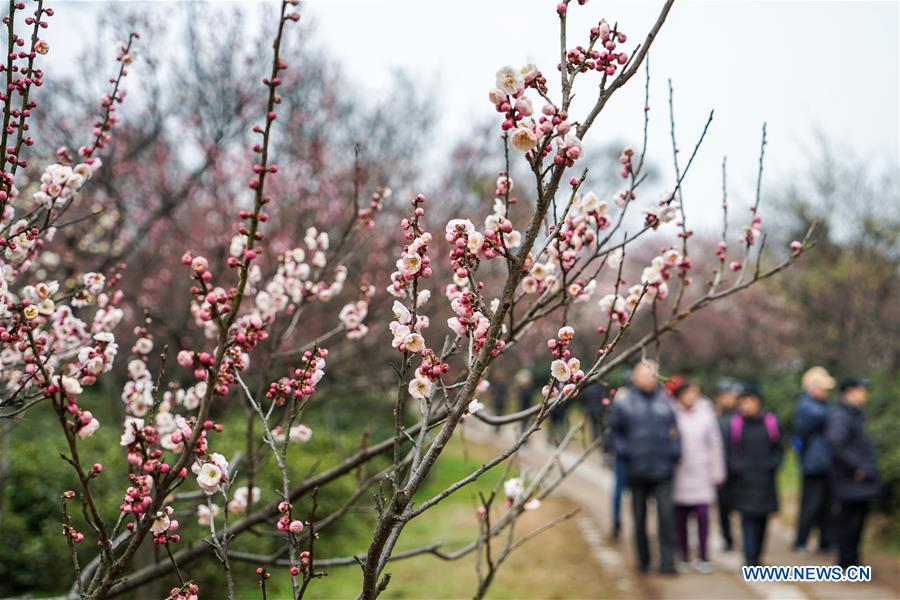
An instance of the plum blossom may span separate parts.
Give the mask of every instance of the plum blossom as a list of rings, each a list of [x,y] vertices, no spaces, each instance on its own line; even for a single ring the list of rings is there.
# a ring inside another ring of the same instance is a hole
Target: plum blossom
[[[198,484],[203,491],[209,495],[213,494],[220,490],[223,483],[227,483],[228,479],[227,475],[228,463],[224,456],[218,453],[213,453],[210,457],[208,461],[193,463],[192,470],[197,477]]]
[[[253,487],[251,492],[247,486],[241,486],[234,490],[231,501],[228,504],[228,509],[230,513],[241,514],[245,512],[250,504],[251,497],[253,504],[259,502],[261,493],[259,487]]]
[[[602,313],[610,316],[613,321],[622,322],[627,321],[626,303],[625,299],[621,295],[609,294],[600,299],[598,304]]]
[[[276,426],[272,431],[272,437],[277,442],[282,443],[289,439],[292,442],[308,442],[312,436],[312,429],[302,423],[291,427],[286,435],[283,428],[280,426]]]
[[[496,87],[507,95],[514,96],[524,90],[524,78],[521,71],[511,66],[504,66],[496,72]]]
[[[503,485],[504,493],[508,501],[512,503],[521,499],[525,492],[525,485],[524,480],[520,477],[514,477],[505,481]]]
[[[532,128],[526,125],[521,125],[513,131],[510,137],[510,142],[514,148],[518,151],[525,153],[529,152],[537,146],[538,142],[537,136]]]
[[[524,511],[531,511],[539,509],[541,505],[541,500],[537,498],[533,498],[527,502],[523,506]]]
[[[144,425],[144,419],[135,417],[125,417],[123,432],[120,439],[120,445],[125,446],[129,446],[137,441],[137,433],[143,429]]]
[[[551,362],[551,375],[557,380],[564,383],[569,381],[571,377],[571,371],[566,361],[558,359]]]
[[[209,526],[212,521],[221,511],[220,507],[214,503],[210,503],[210,506],[204,503],[197,506],[197,514],[198,524],[202,526]],[[211,505],[212,510],[209,509]]]
[[[417,399],[422,400],[427,399],[431,394],[433,385],[431,381],[424,377],[416,377],[409,382],[408,389],[411,396]]]
[[[169,515],[172,513],[171,507],[166,507],[166,510],[157,512],[150,528],[150,531],[155,534],[160,534],[165,532],[169,529],[171,522]]]
[[[92,435],[99,429],[100,423],[96,418],[89,418],[86,424],[84,424],[78,429],[77,434],[79,438],[83,440],[86,439]],[[85,413],[88,415],[91,413]]]

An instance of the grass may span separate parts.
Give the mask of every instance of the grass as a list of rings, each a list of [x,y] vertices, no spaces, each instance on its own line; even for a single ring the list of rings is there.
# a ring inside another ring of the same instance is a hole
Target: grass
[[[36,596],[60,594],[72,579],[64,539],[58,534],[60,517],[59,493],[77,485],[71,468],[58,455],[66,449],[49,406],[38,406],[28,420],[18,423],[11,434],[9,479],[0,491],[0,596],[27,592]],[[574,519],[558,525],[518,548],[502,566],[488,596],[492,598],[573,598],[607,588]],[[499,466],[408,525],[398,544],[397,551],[440,542],[444,551],[452,552],[477,538],[476,500],[479,491],[488,493],[504,474]],[[389,564],[392,579],[384,598],[468,598],[474,594],[477,582],[474,553],[450,563],[428,555]],[[85,403],[104,424],[95,436],[79,444],[86,462],[102,462],[108,467],[92,486],[103,502],[101,509],[109,519],[114,519],[126,480],[118,438],[119,431],[102,396],[85,398]],[[365,551],[374,525],[371,494],[358,501],[359,508],[322,533],[315,546],[318,558],[347,556]],[[329,433],[329,426],[312,422],[317,434],[307,443],[293,449],[289,465],[295,479],[337,463],[359,443],[351,434]],[[489,448],[463,443],[457,438],[449,445],[415,500],[420,503],[471,472],[494,454]],[[361,579],[358,566],[332,568],[327,576],[311,583],[308,598],[352,598],[358,593]],[[200,584],[201,596],[222,597],[224,585],[220,566],[209,556],[185,566],[186,576]],[[550,497],[539,510],[526,513],[515,530],[518,537],[575,508],[568,500]],[[214,448],[230,457],[243,448],[240,411],[230,410],[217,419],[225,424],[225,433],[214,436]],[[354,476],[345,477],[322,489],[320,496],[321,515],[337,507],[356,487]],[[253,563],[233,563],[239,598],[261,598]],[[260,553],[272,552],[281,542],[274,537],[246,535],[234,541],[234,549]],[[272,600],[291,597],[286,567],[274,567],[267,589]],[[258,480],[265,502],[273,499],[279,481],[270,460]],[[205,534],[189,505],[179,516],[187,540],[195,540]],[[162,597],[174,581],[169,577],[142,591],[149,597]],[[152,550],[135,562],[135,568],[166,557]],[[83,563],[88,561],[96,550],[87,543],[78,552]],[[309,498],[296,502],[299,514],[309,514]],[[79,510],[73,515],[76,526],[86,529]],[[383,458],[370,468],[383,468]],[[267,526],[262,531],[274,530],[274,520]],[[45,578],[47,572],[57,573],[58,577]]]
[[[781,464],[776,475],[777,488],[779,493],[780,517],[786,523],[792,526],[796,523],[797,510],[799,505],[801,478],[797,453],[792,450],[786,450]]]
[[[578,530],[576,520],[571,518],[519,547],[502,566],[488,596],[492,598],[572,598],[583,597],[605,587],[599,568],[592,564],[589,549]],[[452,551],[474,540],[479,529],[475,511],[478,490],[486,494],[502,475],[502,467],[484,474],[483,479],[453,495],[433,509],[430,514],[409,523],[398,545],[397,551],[442,542],[444,551]],[[474,553],[457,560],[449,562],[425,555],[392,563],[387,570],[393,574],[383,598],[471,598],[477,586]],[[464,448],[457,438],[441,457],[433,474],[416,498],[420,501],[433,495],[450,483],[463,477],[491,455],[489,449],[469,444]],[[327,577],[313,583],[308,594],[310,598],[353,598],[359,590],[360,578],[359,567],[352,566],[332,569]],[[523,516],[517,527],[517,538],[574,508],[570,502],[560,498],[549,498],[539,509]],[[357,551],[364,549],[365,538],[361,538]],[[497,539],[495,546],[503,542]]]

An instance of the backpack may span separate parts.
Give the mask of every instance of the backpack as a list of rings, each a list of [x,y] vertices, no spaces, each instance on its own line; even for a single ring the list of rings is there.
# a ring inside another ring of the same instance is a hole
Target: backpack
[[[730,437],[732,448],[735,453],[739,453],[741,439],[744,423],[743,415],[738,413],[733,416],[730,423]],[[763,416],[763,422],[770,440],[773,444],[779,442],[780,436],[777,420],[774,414],[770,412],[766,412]]]

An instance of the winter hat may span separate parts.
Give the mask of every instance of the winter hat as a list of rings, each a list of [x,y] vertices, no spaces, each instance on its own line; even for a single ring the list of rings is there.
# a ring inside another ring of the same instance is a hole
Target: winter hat
[[[802,385],[804,389],[817,388],[828,390],[832,390],[836,385],[836,381],[824,367],[818,366],[814,366],[805,372],[802,378]]]
[[[757,383],[755,382],[745,382],[741,387],[739,394],[739,398],[751,396],[757,397],[762,404],[764,401],[764,397],[761,392]]]
[[[864,379],[860,378],[851,377],[841,381],[839,387],[840,392],[843,393],[850,389],[862,387],[869,389],[869,382]]]

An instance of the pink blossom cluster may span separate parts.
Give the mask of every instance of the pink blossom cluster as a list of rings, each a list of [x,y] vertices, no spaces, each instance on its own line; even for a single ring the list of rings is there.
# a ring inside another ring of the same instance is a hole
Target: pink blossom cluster
[[[384,200],[388,199],[392,194],[392,189],[385,187],[373,192],[370,196],[369,207],[360,208],[358,212],[358,221],[361,226],[366,229],[370,229],[374,227],[375,223],[375,217],[382,209]]]
[[[428,348],[422,352],[420,365],[416,369],[414,377],[410,381],[408,385],[408,391],[412,397],[421,400],[427,399],[431,394],[433,390],[433,384],[440,380],[441,376],[449,371],[449,365],[441,360],[441,358],[432,349]]]
[[[627,178],[633,174],[633,170],[632,159],[634,155],[634,150],[630,146],[623,149],[618,160],[622,167],[620,174],[622,178]]]
[[[272,436],[275,441],[281,443],[288,441],[299,443],[303,443],[307,442],[311,439],[313,432],[311,428],[304,424],[298,424],[290,427],[286,434],[283,427],[277,425],[272,431]]]
[[[170,589],[167,600],[198,600],[199,586],[193,582],[188,582],[180,587],[174,587]]]
[[[522,241],[521,231],[516,230],[507,215],[507,206],[504,198],[497,196],[494,201],[492,213],[485,217],[483,235],[488,247],[483,248],[484,257],[488,259],[494,258],[499,255],[506,255],[509,250],[520,248]],[[501,175],[497,182],[502,178],[511,189],[513,185],[512,180],[505,175]],[[455,282],[459,283],[457,278]]]
[[[292,375],[271,383],[266,394],[266,399],[279,406],[284,405],[287,400],[292,399],[300,400],[310,397],[315,391],[317,385],[324,376],[325,360],[329,353],[325,348],[317,348],[305,351],[301,358],[301,366],[293,370]]]
[[[762,220],[760,216],[754,212],[754,214],[750,224],[743,227],[743,233],[739,239],[740,243],[749,248],[755,244],[757,239],[761,233],[762,226],[761,224]]]
[[[65,164],[51,164],[46,167],[40,179],[40,188],[31,197],[34,207],[52,210],[58,202],[64,203],[74,201],[76,194],[99,167],[102,162],[98,159],[88,159],[89,162],[82,163],[73,167]]]
[[[546,80],[532,64],[519,69],[509,66],[502,67],[496,74],[495,88],[489,94],[489,98],[498,112],[503,113],[505,117],[500,129],[508,133],[511,145],[517,150],[525,154],[529,160],[533,159],[535,150],[539,148],[541,155],[546,156],[552,152],[551,140],[556,137],[557,153],[554,157],[554,163],[570,166],[582,155],[583,150],[580,138],[571,131],[571,124],[568,120],[568,114],[549,102],[545,103],[537,120],[532,102],[525,94],[527,88],[533,88],[546,94]]]
[[[504,481],[503,488],[507,506],[511,507],[515,504],[525,500],[527,491],[525,481],[522,477],[515,477]],[[537,498],[533,498],[522,504],[523,510],[530,511],[538,509],[541,505],[541,501]]]
[[[0,65],[0,73],[5,73],[7,84],[0,94],[0,100],[10,106],[9,118],[5,122],[4,140],[18,132],[22,142],[0,149],[2,156],[0,166],[3,170],[0,186],[0,215],[3,214],[7,201],[16,195],[15,188],[15,174],[17,167],[26,168],[28,163],[19,154],[22,144],[29,146],[33,145],[35,139],[24,133],[29,129],[26,122],[37,106],[37,102],[29,96],[32,86],[38,87],[42,86],[44,74],[42,69],[34,67],[36,56],[46,54],[49,49],[48,43],[39,36],[40,30],[49,27],[46,19],[53,16],[54,8],[45,8],[41,5],[30,15],[25,18],[25,24],[34,28],[30,36],[31,44],[29,50],[25,49],[26,39],[15,32],[13,27],[14,11],[26,9],[24,2],[10,3],[10,14],[3,16],[3,22],[9,29],[9,51],[5,64]],[[20,106],[16,109],[13,98],[17,94],[21,99]]]
[[[674,248],[669,248],[659,255],[653,258],[649,266],[645,267],[641,275],[641,286],[634,286],[629,291],[630,297],[641,297],[638,288],[643,289],[646,285],[646,298],[664,300],[669,292],[667,281],[671,278],[673,270],[677,269],[680,275],[685,278],[685,283],[689,284],[691,279],[684,276],[691,266],[690,259],[682,256],[681,252]],[[626,301],[626,305],[631,308],[637,300],[632,302]]]
[[[149,475],[138,475],[130,472],[129,477],[132,484],[126,490],[123,502],[120,506],[120,511],[127,514],[131,514],[140,515],[146,512],[152,504],[152,496],[153,478]],[[130,529],[134,528],[134,523],[128,523],[126,526]]]
[[[153,339],[144,327],[136,327],[134,333],[139,336],[132,348],[133,359],[128,363],[128,379],[123,387],[121,396],[127,414],[139,417],[145,416],[154,404],[153,390],[154,384],[152,376],[146,364],[146,358],[153,348]]]
[[[335,267],[334,280],[329,284],[319,276],[327,264],[327,251],[331,245],[328,234],[309,227],[304,238],[305,248],[299,247],[283,253],[278,259],[279,265],[274,275],[256,294],[254,301],[254,310],[263,321],[270,322],[281,312],[292,314],[301,303],[315,300],[326,302],[338,295],[342,290],[348,273],[344,266]],[[254,282],[253,273],[250,282]]]
[[[604,18],[590,30],[590,42],[587,48],[580,45],[573,50],[569,50],[566,56],[567,64],[567,71],[584,73],[594,69],[608,76],[614,75],[618,67],[627,63],[628,55],[624,52],[616,52],[617,44],[624,44],[627,39],[626,35],[613,29]],[[602,49],[594,48],[599,43]]]
[[[393,337],[392,346],[401,352],[409,352],[415,354],[423,352],[427,347],[422,332],[429,326],[430,322],[427,316],[416,314],[414,322],[412,312],[399,301],[395,300],[392,308],[395,319],[389,324],[389,329]],[[426,302],[430,295],[427,290],[422,290],[417,296],[417,308]]]
[[[486,342],[487,335],[491,322],[481,309],[481,299],[478,294],[470,290],[464,290],[454,294],[451,300],[451,307],[456,316],[450,318],[447,322],[451,330],[461,337],[470,338],[475,351],[480,351]],[[501,353],[505,347],[505,340],[498,339],[491,350],[491,355],[495,356]]]
[[[276,526],[278,530],[292,535],[296,535],[302,532],[305,527],[303,522],[296,519],[292,519],[291,515],[292,505],[286,501],[281,501],[278,506],[278,510],[281,515],[278,520]]]
[[[202,526],[210,526],[211,522],[215,519],[221,511],[221,508],[216,504],[211,502],[209,503],[202,503],[197,506],[197,516],[198,524]]]
[[[568,347],[575,334],[574,329],[568,325],[560,328],[555,338],[548,340],[547,345],[554,359],[551,364],[551,376],[563,386],[561,391],[563,395],[571,393],[577,384],[584,379],[585,374],[581,367],[579,359],[573,356]],[[551,393],[552,389],[551,385],[545,385],[542,393],[547,396]]]
[[[66,522],[64,522],[62,528],[62,535],[71,539],[75,543],[79,543],[83,542],[85,538],[84,534],[80,532],[73,526]],[[64,508],[68,500],[74,499],[76,495],[73,490],[67,490],[62,495],[62,501]]]
[[[598,303],[601,313],[608,316],[613,322],[626,323],[628,316],[626,300],[621,295],[615,294],[607,294],[601,298]]]
[[[413,219],[405,218],[401,220],[400,226],[404,233],[405,243],[400,257],[396,262],[396,270],[391,275],[391,284],[387,289],[388,293],[398,298],[407,298],[412,297],[412,289],[416,287],[419,279],[429,279],[433,273],[428,254],[429,245],[432,241],[432,235],[420,227],[420,220],[425,216],[424,204],[426,200],[425,195],[419,194],[413,198]]]
[[[255,486],[251,489],[246,486],[242,486],[235,489],[231,499],[228,504],[228,511],[235,514],[242,514],[246,512],[248,507],[252,502],[254,504],[259,502],[261,495],[260,488]],[[208,506],[206,511],[209,511]]]
[[[179,522],[171,516],[175,510],[170,506],[166,506],[154,516],[150,529],[153,539],[153,544],[164,545],[170,542],[178,543],[182,537],[177,532],[179,529]]]
[[[360,287],[360,297],[357,301],[345,304],[339,313],[338,318],[346,332],[347,339],[359,339],[365,336],[368,332],[368,326],[363,322],[367,316],[369,304],[376,291],[375,287],[371,285],[364,285]]]
[[[646,227],[657,229],[662,223],[666,223],[675,219],[677,212],[677,206],[674,202],[674,194],[666,192],[660,200],[644,210],[645,218],[644,223]]]

